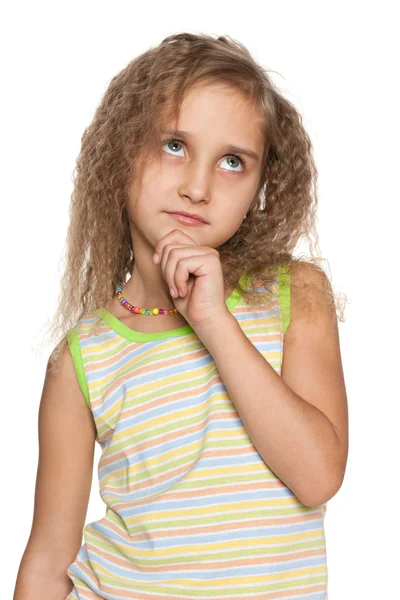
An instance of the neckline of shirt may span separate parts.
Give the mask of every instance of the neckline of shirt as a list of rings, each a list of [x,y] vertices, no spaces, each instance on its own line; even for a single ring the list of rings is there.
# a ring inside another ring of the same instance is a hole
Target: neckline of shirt
[[[159,340],[177,337],[189,334],[194,333],[193,329],[189,324],[182,327],[164,331],[147,333],[134,330],[126,325],[105,308],[95,310],[95,314],[112,329],[115,333],[129,341],[145,342],[146,341]],[[235,287],[225,301],[227,307],[230,313],[236,307],[241,297],[240,293]],[[240,278],[240,284],[246,288],[248,275],[244,272]]]

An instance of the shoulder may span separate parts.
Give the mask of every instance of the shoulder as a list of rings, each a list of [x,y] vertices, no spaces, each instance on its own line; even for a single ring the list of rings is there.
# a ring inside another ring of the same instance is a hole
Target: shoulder
[[[334,329],[337,323],[334,295],[330,281],[325,272],[319,267],[312,263],[302,262],[293,262],[290,267],[290,279],[291,315],[289,330],[293,333],[298,326],[313,325],[321,325],[321,323]]]
[[[79,366],[79,360],[76,356],[76,352],[72,335],[76,335],[73,328],[67,332],[50,354],[46,368],[45,383],[45,390],[49,390],[56,395],[58,389],[58,396],[66,406],[77,405],[79,410],[83,410],[85,403],[90,407],[87,397],[87,392],[82,385],[81,380],[84,376]]]
[[[325,272],[315,264],[307,262],[293,262],[290,266],[290,273],[292,281],[297,285],[304,287],[317,288],[320,290],[325,288],[329,284],[329,280]]]

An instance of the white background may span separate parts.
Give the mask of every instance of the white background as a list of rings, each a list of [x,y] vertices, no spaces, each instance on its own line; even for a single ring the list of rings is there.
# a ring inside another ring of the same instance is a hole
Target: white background
[[[58,293],[60,260],[66,236],[74,162],[80,149],[80,138],[111,78],[138,54],[161,42],[168,34],[183,31],[227,34],[243,42],[265,68],[278,72],[271,75],[286,96],[298,106],[313,143],[319,174],[319,230],[322,255],[328,259],[334,288],[347,294],[346,322],[339,327],[350,414],[350,448],[345,480],[338,494],[329,502],[325,521],[329,578],[329,600],[382,599],[400,597],[398,578],[399,548],[399,455],[398,436],[399,374],[398,273],[399,143],[398,41],[398,22],[394,14],[395,2],[257,2],[253,1],[205,2],[72,2],[16,2],[1,11],[1,225],[0,248],[2,280],[1,313],[3,385],[1,443],[2,484],[0,498],[3,556],[1,598],[11,598],[19,565],[31,528],[38,452],[37,417],[46,363],[51,350],[33,351],[40,339],[40,330],[55,309]],[[102,518],[106,509],[98,493],[96,469],[101,449],[96,445],[93,481],[86,523]]]

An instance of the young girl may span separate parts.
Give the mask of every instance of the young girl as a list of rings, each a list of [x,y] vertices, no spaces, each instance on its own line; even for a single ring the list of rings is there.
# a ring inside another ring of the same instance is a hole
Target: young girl
[[[72,202],[66,268],[55,326],[63,333],[49,360],[39,412],[39,460],[32,531],[20,566],[14,600],[169,599],[326,599],[328,579],[324,524],[327,501],[341,489],[348,451],[347,401],[340,354],[337,321],[337,299],[316,257],[302,261],[292,253],[298,240],[315,228],[317,176],[309,139],[297,110],[280,92],[242,44],[229,38],[181,33],[169,37],[132,61],[111,82],[82,141]],[[98,469],[100,495],[106,506],[105,517],[84,526],[90,491],[95,440],[103,449]]]

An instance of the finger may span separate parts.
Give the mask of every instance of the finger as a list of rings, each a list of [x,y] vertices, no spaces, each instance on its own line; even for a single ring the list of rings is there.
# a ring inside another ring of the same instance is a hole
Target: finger
[[[184,297],[188,294],[189,282],[191,276],[194,281],[196,276],[190,271],[189,266],[189,262],[190,260],[193,269],[193,255],[180,259],[177,263],[175,271],[174,280],[175,285],[180,297]],[[195,264],[198,265],[198,263]]]
[[[182,293],[184,293],[186,289],[186,281],[188,280],[190,273],[184,272],[184,277],[178,280],[176,275],[177,265],[185,259],[204,255],[207,249],[197,246],[195,248],[191,246],[175,246],[170,249],[165,246],[163,257],[164,262],[164,254],[166,254],[165,263],[163,274],[165,279],[167,282],[170,289],[176,291],[176,297]]]
[[[203,248],[199,246],[195,247],[191,245],[191,246],[180,244],[175,244],[169,243],[164,246],[162,251],[162,255],[160,259],[160,265],[163,275],[165,275],[165,270],[167,263],[170,258],[170,254],[172,250],[183,251],[183,256],[187,256],[188,254],[193,253],[195,248],[198,249]],[[176,252],[175,255],[177,257],[182,256]]]
[[[182,296],[185,296],[193,286],[193,284],[197,278],[207,274],[210,275],[212,281],[218,277],[217,273],[221,268],[219,257],[211,248],[203,248],[203,252],[193,253],[178,260],[175,271],[174,281],[177,289],[182,291]]]
[[[215,254],[207,252],[195,255],[191,254],[180,259],[176,265],[174,279],[174,284],[178,290],[182,291],[181,297],[187,295],[190,281],[191,277],[195,282],[195,278],[212,272],[213,267],[212,262],[215,258]]]
[[[161,238],[157,243],[154,249],[154,254],[161,258],[164,246],[169,243],[174,244],[197,245],[196,241],[190,236],[179,229],[175,229],[170,232]],[[160,258],[154,261],[159,262]]]
[[[169,264],[171,251],[178,248],[182,248],[183,247],[175,244],[167,244],[162,248],[162,253],[160,259],[160,265],[162,274],[164,278],[172,289],[175,289],[173,278],[172,266],[173,265]],[[176,263],[176,257],[175,260]]]

